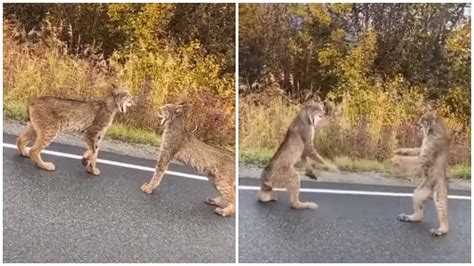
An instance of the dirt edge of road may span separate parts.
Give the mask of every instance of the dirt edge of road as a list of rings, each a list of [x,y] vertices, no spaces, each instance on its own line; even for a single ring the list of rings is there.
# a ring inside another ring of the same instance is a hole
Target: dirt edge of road
[[[369,172],[343,172],[339,173],[321,172],[316,182],[320,181],[325,182],[356,183],[356,184],[379,185],[406,186],[414,186],[417,185],[408,180],[395,177],[385,173]],[[157,148],[153,146],[144,144],[134,144],[105,138],[101,145],[101,151],[105,151],[125,155],[132,155],[135,157],[153,160],[156,159]],[[11,120],[4,120],[3,127],[3,132],[13,135],[19,135],[24,129],[27,123]],[[239,176],[251,178],[260,178],[260,174],[263,169],[260,167],[252,165],[239,165]],[[62,144],[77,146],[86,148],[81,138],[70,134],[65,134],[58,137],[55,142]],[[450,183],[450,189],[471,190],[471,183],[467,180],[453,179]],[[301,179],[307,181],[315,181],[302,175]]]

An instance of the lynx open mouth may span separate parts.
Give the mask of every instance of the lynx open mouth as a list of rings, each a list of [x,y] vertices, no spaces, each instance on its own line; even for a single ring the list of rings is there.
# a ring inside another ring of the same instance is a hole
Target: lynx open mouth
[[[158,117],[159,118],[161,119],[160,124],[160,126],[163,126],[168,119],[167,118],[166,114],[165,114],[161,112],[159,112]]]
[[[126,113],[127,107],[129,107],[133,105],[133,101],[131,100],[130,100],[126,102],[121,106],[120,111],[120,112],[125,113]]]

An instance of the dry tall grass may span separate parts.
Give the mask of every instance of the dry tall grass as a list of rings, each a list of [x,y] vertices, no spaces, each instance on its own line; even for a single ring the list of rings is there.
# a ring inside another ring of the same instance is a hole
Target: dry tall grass
[[[235,98],[234,79],[232,75],[221,75],[221,65],[218,59],[211,56],[203,56],[198,43],[194,43],[187,47],[171,48],[167,47],[153,51],[146,50],[139,47],[131,47],[118,51],[110,58],[105,60],[91,48],[88,54],[72,55],[68,51],[67,45],[55,37],[56,29],[49,29],[48,34],[39,39],[34,40],[18,38],[18,26],[11,22],[4,21],[4,51],[3,55],[4,65],[4,104],[25,105],[32,99],[39,96],[48,95],[81,100],[94,100],[103,96],[113,83],[130,91],[137,98],[137,106],[125,115],[119,115],[116,121],[130,128],[152,131],[158,128],[156,113],[159,106],[167,102],[185,100],[194,104],[192,112],[196,121],[198,137],[210,143],[222,146],[233,146],[235,142]]]
[[[415,147],[421,145],[421,140],[417,123],[418,117],[426,111],[423,103],[425,99],[415,88],[403,88],[402,82],[393,82],[368,92],[354,89],[343,92],[336,92],[329,96],[339,101],[335,120],[316,130],[315,144],[318,150],[328,158],[347,158],[383,162],[391,157],[394,149],[398,147]],[[269,154],[276,149],[281,142],[291,121],[299,110],[299,104],[276,94],[269,95],[263,91],[263,94],[240,97],[239,104],[239,148],[246,157],[246,151],[254,151],[261,150],[264,154]],[[463,121],[457,121],[449,116],[441,107],[440,112],[445,118],[447,125],[454,133],[450,161],[452,165],[459,164],[470,165],[470,128],[462,129]]]

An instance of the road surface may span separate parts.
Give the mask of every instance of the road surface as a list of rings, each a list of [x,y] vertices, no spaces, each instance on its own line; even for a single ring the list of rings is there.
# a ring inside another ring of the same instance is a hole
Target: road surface
[[[301,192],[302,201],[315,201],[320,207],[316,210],[291,210],[286,192],[278,192],[279,202],[263,203],[257,202],[256,197],[259,181],[255,179],[239,178],[239,262],[319,263],[326,262],[384,262],[389,263],[408,262],[471,262],[471,208],[470,191],[450,191],[450,195],[460,195],[462,199],[449,199],[450,232],[446,235],[438,238],[429,235],[429,230],[437,226],[436,212],[432,201],[426,205],[424,220],[420,223],[403,223],[396,220],[398,213],[411,211],[411,198],[398,193],[411,193],[414,188],[370,185],[312,182],[303,182],[301,187],[323,189],[327,193],[315,192]],[[362,195],[347,194],[362,191]],[[384,195],[374,195],[373,191],[380,192]]]
[[[41,170],[33,166],[30,159],[19,156],[16,149],[8,148],[4,145],[3,200],[3,261],[32,263],[37,262],[123,262],[235,262],[235,218],[223,218],[213,213],[213,208],[203,203],[204,197],[218,195],[206,181],[166,175],[159,188],[151,195],[145,195],[139,189],[142,184],[150,179],[152,172],[99,163],[98,166],[102,173],[98,178],[87,174],[80,160],[48,155],[43,155],[44,161],[52,161],[56,166],[56,171],[52,172]],[[154,167],[155,161],[102,152],[98,158],[149,167]],[[82,155],[84,148],[52,143],[47,149],[64,153]],[[179,165],[171,165],[170,169],[174,171],[195,174],[190,168]],[[4,134],[4,143],[15,144],[15,136]]]

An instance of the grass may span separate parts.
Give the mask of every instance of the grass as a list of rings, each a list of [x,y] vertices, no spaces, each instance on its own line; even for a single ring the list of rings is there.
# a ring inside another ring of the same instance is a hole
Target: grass
[[[334,162],[338,167],[339,169],[347,171],[366,171],[389,172],[390,170],[390,166],[388,162],[379,162],[374,160],[358,159],[354,160],[347,157],[336,157]],[[239,150],[239,161],[247,164],[251,164],[263,166],[268,164],[275,151],[271,149],[264,149],[260,150],[251,148],[243,148]]]
[[[119,140],[126,142],[134,143],[147,144],[158,146],[160,146],[159,137],[156,133],[139,129],[135,129],[129,128],[121,124],[114,124],[107,130],[106,136],[112,139]]]
[[[364,159],[351,159],[347,157],[337,157],[333,160],[336,165],[341,170],[354,172],[361,171],[370,171],[387,173],[391,173],[391,165],[389,161],[380,161]],[[270,149],[264,149],[260,150],[253,148],[241,148],[239,151],[239,162],[247,164],[252,164],[262,166],[268,164],[275,151]],[[471,180],[471,166],[458,164],[458,165],[451,166],[450,170],[453,177],[467,180]]]
[[[471,178],[471,166],[467,165],[455,165],[451,167],[451,174],[455,177],[467,180],[470,180]]]
[[[9,118],[15,120],[26,120],[27,118],[27,110],[26,105],[21,103],[15,102],[4,102],[4,116],[5,118]]]
[[[339,169],[347,171],[365,171],[386,172],[390,172],[391,167],[389,162],[385,161],[382,162],[374,160],[362,159],[351,159],[347,157],[336,157],[334,162],[338,167]]]
[[[106,133],[106,137],[111,139],[118,140],[131,143],[148,144],[150,145],[159,146],[160,144],[159,140],[160,136],[153,132],[148,131],[140,129],[129,128],[124,125],[115,123],[111,126]],[[26,105],[18,102],[12,102],[8,101],[4,103],[4,117],[10,119],[21,121],[25,121],[27,118]]]
[[[275,151],[270,149],[260,149],[244,148],[240,148],[239,151],[239,162],[241,163],[257,165],[262,166],[268,164]]]

